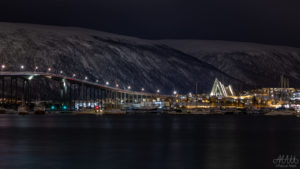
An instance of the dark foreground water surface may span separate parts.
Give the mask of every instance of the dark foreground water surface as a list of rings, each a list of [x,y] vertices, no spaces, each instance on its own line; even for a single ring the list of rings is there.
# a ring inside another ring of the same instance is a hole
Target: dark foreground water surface
[[[281,154],[294,155],[300,160],[300,119],[295,117],[236,116],[217,116],[159,115],[104,116],[100,117],[95,116],[63,115],[30,115],[26,116],[12,115],[0,115],[0,169],[128,169],[189,169],[208,168],[239,169],[274,168],[273,160]]]

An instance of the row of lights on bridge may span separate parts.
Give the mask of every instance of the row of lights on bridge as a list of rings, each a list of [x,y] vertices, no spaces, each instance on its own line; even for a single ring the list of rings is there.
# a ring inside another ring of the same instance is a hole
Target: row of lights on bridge
[[[3,71],[6,67],[6,65],[2,64],[1,67]],[[25,66],[24,65],[20,65],[20,69],[23,70],[24,70]],[[39,68],[37,65],[35,68],[35,70],[36,72]],[[109,86],[109,82],[107,80],[105,84],[108,86]],[[49,72],[53,71],[52,70],[49,66],[48,71]],[[72,77],[75,78],[76,76],[76,74],[72,74]],[[161,90],[157,89],[156,93],[160,93],[160,91]],[[131,90],[131,86],[128,86],[127,89],[130,90]],[[143,92],[146,90],[143,88],[141,88],[141,91]],[[177,91],[174,91],[173,94],[176,95],[177,95]],[[115,84],[117,85],[114,87],[119,88],[119,84]],[[61,69],[60,74],[63,74],[63,72]],[[86,75],[85,80],[88,80],[88,78]],[[100,82],[98,81],[100,80],[96,80],[96,83]]]
[[[106,81],[105,85],[109,86],[110,83],[107,81]],[[128,86],[127,89],[130,90],[131,90],[131,86]],[[141,88],[141,91],[143,92],[146,90],[143,88]],[[117,85],[114,87],[119,88],[119,84],[115,84]],[[178,93],[175,91],[172,93],[175,95]],[[160,93],[160,91],[158,88],[156,92],[159,93]],[[85,80],[88,80],[88,78],[86,75]],[[76,74],[73,74],[73,77],[76,77]],[[100,80],[96,80],[96,83],[100,82],[98,81]]]

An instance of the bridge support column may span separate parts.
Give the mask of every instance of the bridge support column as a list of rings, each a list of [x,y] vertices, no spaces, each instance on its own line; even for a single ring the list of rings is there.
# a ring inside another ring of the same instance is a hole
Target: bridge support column
[[[82,107],[80,108],[84,108],[84,91],[83,86],[84,88],[83,83],[81,83],[80,86],[80,102]]]
[[[88,107],[88,86],[85,86],[85,103],[87,109]]]
[[[28,104],[32,103],[31,102],[31,85],[29,80],[26,80],[28,85],[27,84],[28,92]]]
[[[17,104],[18,100],[18,77],[16,77],[15,80],[15,104]]]
[[[10,102],[11,105],[13,101],[13,79],[14,78],[10,77],[10,98],[9,96],[10,100],[9,102]]]
[[[117,96],[118,94],[116,90],[115,93],[114,100],[115,108],[119,107],[118,106],[118,101]]]
[[[69,95],[69,106],[68,107],[69,111],[72,111],[72,106],[73,108],[72,102],[72,98],[73,100],[72,95],[72,90],[73,92],[72,88],[72,84],[73,86],[72,82],[69,82],[69,89],[68,87],[69,91],[68,89]]]
[[[4,94],[5,82],[5,77],[3,77],[1,78],[2,84],[2,89],[1,96],[1,100],[2,104],[4,104],[5,92]]]
[[[126,93],[122,93],[123,95],[123,104],[126,104]]]

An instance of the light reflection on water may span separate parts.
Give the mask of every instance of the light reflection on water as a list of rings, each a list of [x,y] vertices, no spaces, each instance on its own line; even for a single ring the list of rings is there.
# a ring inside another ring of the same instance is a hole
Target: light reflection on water
[[[88,168],[118,168],[127,169],[168,168],[172,169],[177,168],[183,169],[196,168],[226,168],[231,169],[238,168],[273,168],[272,160],[280,154],[293,154],[300,158],[300,119],[293,117],[236,116],[173,116],[161,115],[101,116],[52,115],[36,116],[0,115],[0,169],[12,168],[17,169],[34,169],[49,168],[62,169],[73,168],[77,169]]]

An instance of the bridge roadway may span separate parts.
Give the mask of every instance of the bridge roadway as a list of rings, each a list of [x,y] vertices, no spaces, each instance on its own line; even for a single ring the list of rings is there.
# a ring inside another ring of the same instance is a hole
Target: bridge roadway
[[[104,107],[112,107],[118,108],[120,105],[129,103],[134,104],[139,104],[147,102],[160,101],[164,101],[173,97],[172,96],[155,93],[141,92],[123,89],[100,84],[95,82],[91,82],[87,80],[83,80],[61,74],[56,74],[48,72],[16,72],[0,71],[0,91],[1,103],[4,104],[11,103],[9,104],[17,103],[21,101],[28,103],[32,103],[34,101],[41,101],[41,100],[62,105],[66,105],[70,110],[77,109],[80,107],[90,105],[98,105]],[[46,83],[39,82],[35,79],[43,79],[52,81],[56,81],[60,85],[53,85],[57,87],[52,87],[50,94],[40,94],[50,87],[48,86],[42,86]],[[21,84],[19,83],[21,78]]]

